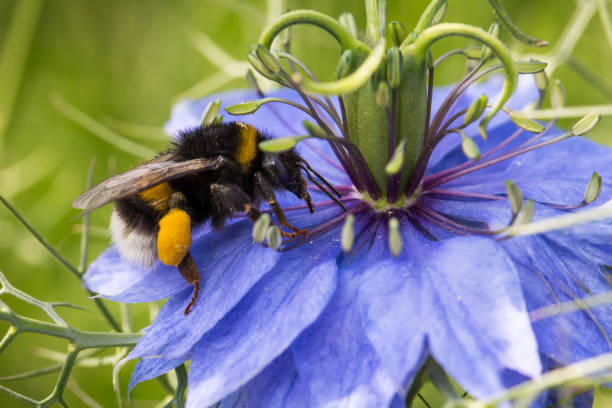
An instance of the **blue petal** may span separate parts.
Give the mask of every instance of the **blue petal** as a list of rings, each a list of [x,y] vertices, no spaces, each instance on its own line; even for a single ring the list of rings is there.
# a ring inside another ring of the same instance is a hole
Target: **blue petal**
[[[194,351],[189,377],[188,407],[209,406],[233,392],[255,376],[286,349],[301,332],[317,318],[333,294],[336,284],[336,267],[332,251],[326,246],[306,245],[297,250],[284,253],[277,266],[264,276],[233,310],[199,341]]]
[[[189,359],[191,355],[191,349],[185,349],[182,354],[172,358],[167,358],[161,354],[151,354],[143,358],[136,366],[130,380],[128,392],[130,395],[133,388],[141,382],[147,380],[155,378],[175,368]],[[168,319],[170,315],[169,311],[173,310],[177,307],[183,307],[185,298],[189,298],[193,289],[188,289],[170,298],[158,314],[152,328],[158,321]],[[139,342],[134,350],[118,363],[117,368],[127,361],[139,357],[137,349],[141,343]],[[145,330],[145,336],[151,331],[151,327]]]
[[[272,362],[260,373],[236,392],[221,401],[219,408],[250,408],[254,407],[277,408],[306,408],[310,406],[308,403],[308,392],[303,382],[299,377],[291,352],[287,350]]]
[[[585,310],[563,313],[554,312],[550,315],[544,315],[542,308],[548,306],[556,307],[557,302],[577,302],[581,298],[609,293],[609,284],[596,261],[580,254],[573,248],[581,240],[572,240],[573,246],[560,247],[555,244],[548,233],[544,236],[528,237],[510,242],[504,245],[517,264],[530,314],[534,321],[533,326],[542,352],[556,362],[564,365],[611,351],[612,321],[612,305],[607,304]]]
[[[117,249],[113,245],[105,251],[94,261],[90,265],[84,276],[84,285],[92,291],[107,296],[113,296],[118,294],[146,277],[151,272],[145,267],[127,262],[121,258]]]
[[[612,264],[612,253],[610,249],[610,237],[612,233],[612,221],[606,220],[581,225],[559,231],[548,232],[539,236],[514,238],[500,243],[512,259],[518,271],[526,302],[532,318],[536,320],[533,325],[541,352],[561,364],[567,364],[611,351],[612,325],[612,305],[606,304],[591,309],[555,315],[544,318],[540,309],[549,306],[555,306],[559,302],[574,302],[578,299],[599,294],[609,293],[609,277],[601,265]],[[500,228],[509,221],[510,211],[507,202],[435,200],[427,200],[428,204],[439,211],[445,211],[450,214],[464,218],[485,220],[493,228]],[[559,211],[540,205],[536,205],[535,218],[555,216]]]
[[[131,395],[133,388],[141,382],[155,378],[166,373],[182,364],[191,358],[191,352],[186,352],[183,356],[175,358],[169,359],[161,357],[152,357],[144,358],[138,362],[132,374],[128,388],[128,395]]]
[[[381,362],[366,336],[363,330],[356,300],[359,287],[359,271],[364,268],[360,267],[341,270],[336,292],[319,319],[310,327],[293,343],[292,348],[300,378],[307,384],[310,392],[310,407],[332,406],[337,407],[386,407],[399,389],[398,383],[392,379],[382,366]]]
[[[426,343],[431,353],[444,369],[474,396],[480,397],[503,390],[505,386],[504,377],[507,370],[514,370],[527,376],[537,376],[542,371],[535,338],[530,326],[517,274],[512,263],[501,247],[488,239],[469,237],[454,238],[438,242],[427,242],[416,231],[406,228],[407,234],[404,239],[406,248],[398,260],[386,260],[370,266],[364,273],[359,298],[362,310],[365,330],[388,370],[397,378],[408,377],[409,382],[416,371],[413,354]]]
[[[193,256],[199,266],[202,279],[200,293],[196,304],[189,315],[185,316],[183,312],[191,297],[191,288],[181,293],[165,304],[153,323],[139,342],[126,359],[132,359],[145,356],[162,356],[170,359],[180,357],[196,343],[199,339],[228,313],[263,276],[275,266],[280,256],[277,252],[252,242],[250,221],[246,221],[228,226],[217,233],[210,234],[199,241],[193,250]],[[258,262],[248,262],[254,258]]]

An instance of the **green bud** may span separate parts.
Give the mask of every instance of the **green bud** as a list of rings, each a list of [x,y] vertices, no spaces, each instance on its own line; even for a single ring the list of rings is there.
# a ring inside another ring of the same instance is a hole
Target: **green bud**
[[[432,25],[438,24],[443,20],[447,10],[448,3],[445,1],[443,5],[436,13],[432,20]]]
[[[488,32],[490,35],[496,38],[499,38],[500,34],[500,26],[498,22],[493,22],[490,26]]]
[[[282,237],[279,228],[274,225],[269,228],[267,232],[267,236],[268,244],[272,249],[277,250],[279,249],[282,243]]]
[[[386,166],[385,171],[387,175],[392,175],[396,174],[401,170],[403,163],[404,159],[404,155],[407,139],[403,139],[400,143],[395,149],[391,159]]]
[[[225,110],[228,113],[232,115],[246,115],[251,114],[258,110],[261,106],[267,102],[266,98],[262,99],[247,101],[226,107]]]
[[[349,73],[353,56],[353,52],[349,49],[346,49],[342,54],[338,62],[336,73],[336,78],[339,79],[346,77]]]
[[[538,89],[541,93],[545,91],[547,89],[548,85],[548,78],[544,70],[535,74],[534,77],[535,82]]]
[[[253,45],[249,51],[247,55],[247,59],[251,65],[259,74],[268,79],[275,80],[276,74],[268,69],[263,64],[259,58],[256,53],[255,47]]]
[[[499,23],[495,22],[489,27],[488,33],[492,36],[496,38],[499,38],[500,32],[500,28]],[[483,45],[481,51],[480,59],[485,60],[491,57],[492,53],[493,53],[492,49],[485,45]]]
[[[297,143],[305,138],[304,136],[289,136],[287,137],[273,138],[259,143],[259,148],[263,151],[273,153],[277,153],[286,151],[292,149]]]
[[[204,126],[213,123],[214,118],[217,116],[220,106],[222,100],[218,99],[208,103],[203,112],[201,118],[201,125]]]
[[[354,214],[349,214],[346,218],[343,226],[341,232],[341,245],[344,252],[348,252],[351,250],[354,243]]]
[[[399,220],[395,217],[389,218],[388,227],[388,243],[390,251],[393,257],[397,258],[400,254],[402,250],[403,245],[401,233],[399,229]]]
[[[387,82],[392,89],[396,89],[400,85],[403,60],[401,52],[398,47],[391,47],[387,52],[387,70],[386,74],[387,78]]]
[[[383,108],[387,108],[390,104],[391,96],[391,92],[386,82],[383,81],[379,82],[376,94],[376,104]]]
[[[564,88],[560,80],[556,79],[552,81],[550,88],[550,100],[552,108],[562,108],[565,104],[566,100],[566,96]]]
[[[377,21],[380,32],[381,37],[385,37],[385,27],[387,23],[387,4],[386,0],[378,0],[378,4],[377,11],[378,21]]]
[[[482,138],[486,141],[487,139],[487,127],[488,121],[485,120],[486,118],[479,123],[478,130]]]
[[[600,119],[600,115],[594,112],[593,112],[586,115],[575,124],[574,125],[571,130],[575,136],[580,136],[585,134],[594,128],[598,123]]]
[[[270,225],[270,216],[264,213],[256,220],[253,226],[252,233],[253,240],[258,243],[263,243],[266,238],[268,229]]]
[[[210,124],[215,125],[222,123],[223,119],[223,116],[219,114],[220,115],[215,115],[215,116],[210,123]]]
[[[539,123],[532,119],[528,118],[524,116],[518,112],[514,111],[508,111],[509,116],[514,123],[521,128],[533,133],[538,133],[542,132],[545,128]]]
[[[396,21],[389,22],[388,29],[389,33],[394,45],[399,47],[407,36],[408,34],[406,29],[404,25],[400,22]]]
[[[532,220],[534,214],[535,208],[534,202],[531,200],[527,200],[524,204],[522,210],[518,214],[515,219],[513,226],[517,226],[527,224]]]
[[[260,44],[255,45],[255,52],[260,62],[264,65],[266,69],[273,73],[273,75],[277,75],[282,69],[280,62],[276,56],[267,48]]]
[[[595,201],[599,196],[601,192],[602,188],[602,179],[600,175],[596,172],[594,172],[591,177],[588,184],[584,194],[583,203],[589,204]]]
[[[465,133],[459,130],[462,138],[462,142],[461,146],[463,152],[466,157],[472,160],[480,160],[480,151],[477,145],[472,138],[468,137]]]
[[[321,138],[325,139],[329,138],[329,136],[327,132],[322,128],[316,124],[310,121],[306,120],[305,119],[302,123],[303,127],[307,130],[308,134],[316,138]]]
[[[339,17],[339,21],[356,39],[358,36],[358,31],[356,22],[354,17],[352,13],[348,12],[343,12]]]
[[[488,101],[487,96],[483,94],[478,98],[473,101],[467,111],[464,117],[464,127],[471,123],[479,119],[483,113],[486,107],[487,101]]]
[[[533,74],[541,72],[547,67],[547,63],[531,59],[532,60],[526,61],[519,61],[515,62],[515,68],[519,74]]]
[[[506,188],[508,199],[510,203],[512,210],[513,215],[516,215],[522,209],[524,199],[522,193],[516,184],[509,180],[506,180]]]

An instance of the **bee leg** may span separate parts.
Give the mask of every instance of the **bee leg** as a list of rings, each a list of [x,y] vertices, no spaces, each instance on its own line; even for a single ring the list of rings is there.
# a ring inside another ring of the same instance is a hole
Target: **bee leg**
[[[200,286],[200,275],[196,265],[190,253],[188,251],[187,253],[181,262],[178,266],[179,271],[188,283],[194,286],[194,288],[191,300],[184,312],[185,315],[188,315],[195,304],[197,300],[199,294]]]
[[[213,226],[218,227],[222,226],[226,219],[230,217],[237,212],[244,211],[250,204],[252,200],[241,188],[236,185],[228,183],[214,183],[210,185],[210,190],[215,208],[212,218]]]
[[[294,232],[288,233],[281,230],[281,235],[285,237],[293,237],[299,235],[308,235],[308,229],[300,229],[290,224],[287,219],[282,208],[277,201],[272,186],[259,171],[255,175],[256,184],[259,190],[263,195],[266,200],[271,207],[280,225],[293,231]]]

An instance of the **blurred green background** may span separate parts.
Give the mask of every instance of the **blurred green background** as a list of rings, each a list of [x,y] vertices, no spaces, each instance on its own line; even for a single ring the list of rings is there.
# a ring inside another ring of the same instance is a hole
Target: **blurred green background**
[[[96,158],[95,182],[140,163],[141,158],[104,141],[67,118],[65,101],[122,136],[154,151],[162,149],[167,142],[160,131],[174,100],[181,95],[199,96],[212,87],[227,89],[246,86],[241,77],[230,79],[200,53],[194,42],[210,51],[214,50],[194,33],[203,32],[232,58],[244,62],[248,45],[255,42],[266,20],[266,12],[279,2],[227,0],[132,0],[82,1],[0,0],[0,45],[4,45],[0,65],[0,191],[60,253],[76,265],[79,259],[81,220],[75,218],[79,211],[70,208],[74,198],[85,190],[87,173],[92,159]],[[73,326],[86,330],[108,330],[78,281],[56,262],[4,207],[0,208],[0,268],[13,285],[45,301],[64,301],[85,307],[93,312],[62,309],[62,314]],[[595,14],[576,46],[568,63],[555,72],[566,88],[569,105],[612,104],[612,57],[599,17]],[[513,52],[549,53],[577,7],[588,7],[591,1],[555,0],[507,0],[503,2],[516,23],[529,34],[550,41],[548,49],[531,51],[511,41]],[[55,364],[49,349],[65,353],[66,343],[43,336],[21,335],[0,357],[0,377]],[[78,394],[85,393],[103,407],[117,406],[111,383],[111,365],[76,368],[65,399],[73,406],[88,406]],[[329,38],[313,27],[294,30],[294,50],[305,62],[318,62],[314,72],[324,79],[330,79],[339,50]],[[445,21],[462,22],[487,28],[495,17],[485,0],[450,0]],[[345,9],[353,12],[360,28],[364,22],[362,1],[288,0],[287,8],[312,8],[337,17]],[[400,1],[388,0],[388,15],[411,29],[428,2],[424,0]],[[93,213],[90,246],[90,260],[99,254],[110,243],[106,232],[110,206]],[[31,397],[42,398],[52,390],[57,372],[32,380],[0,382]],[[165,394],[157,382],[151,381],[135,388],[134,399],[136,407],[155,406]],[[447,84],[459,78],[465,69],[465,63],[456,57],[436,73],[437,84]],[[589,137],[612,145],[612,120],[606,117]],[[136,330],[150,323],[150,307],[137,304],[133,309]],[[436,54],[469,44],[466,40],[449,39],[436,46]],[[0,407],[28,406],[0,393]],[[31,306],[13,302],[15,310],[42,318]],[[133,363],[123,370],[120,381],[125,388]],[[117,317],[120,309],[115,304],[107,303]],[[434,407],[441,402],[434,394],[431,401]],[[585,78],[584,70],[599,80]],[[0,335],[8,326],[0,324]]]

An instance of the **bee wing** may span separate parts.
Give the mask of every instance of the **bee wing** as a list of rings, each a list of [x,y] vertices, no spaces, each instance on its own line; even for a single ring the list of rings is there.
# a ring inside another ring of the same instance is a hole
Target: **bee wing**
[[[147,189],[164,182],[202,171],[217,169],[222,162],[222,158],[211,159],[207,158],[201,158],[179,162],[171,161],[171,155],[163,155],[140,165],[123,173],[114,176],[99,183],[75,199],[72,207],[83,210],[83,214],[94,210],[108,203],[119,200]]]

